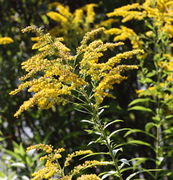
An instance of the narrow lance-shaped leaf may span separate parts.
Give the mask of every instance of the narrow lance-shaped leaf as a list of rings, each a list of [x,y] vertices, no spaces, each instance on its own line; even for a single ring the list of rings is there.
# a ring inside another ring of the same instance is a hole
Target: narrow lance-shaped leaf
[[[109,139],[114,135],[115,135],[120,132],[129,130],[131,128],[121,128],[123,129],[119,129],[112,132],[108,137]]]
[[[129,107],[136,104],[145,102],[149,102],[153,101],[149,98],[141,98],[133,100],[128,106],[129,106]]]
[[[153,110],[152,109],[141,106],[134,106],[128,109],[130,112],[132,110],[141,111],[153,113]]]
[[[136,133],[142,133],[147,135],[155,139],[155,136],[147,131],[148,132],[138,129],[130,129],[129,131],[125,133],[124,137],[126,137],[131,134]]]
[[[115,120],[113,121],[112,121],[104,126],[104,130],[105,129],[111,125],[118,122],[123,122],[123,120]]]

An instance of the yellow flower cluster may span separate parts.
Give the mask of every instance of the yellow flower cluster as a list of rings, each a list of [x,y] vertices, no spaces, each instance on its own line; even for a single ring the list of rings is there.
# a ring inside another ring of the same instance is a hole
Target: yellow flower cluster
[[[0,37],[0,45],[9,44],[14,42],[12,38],[8,37]]]
[[[101,180],[97,175],[93,174],[89,174],[85,175],[81,175],[83,176],[77,178],[77,180]],[[48,180],[72,180],[72,177],[70,176],[65,176],[61,178],[56,179],[58,178],[52,178]]]
[[[77,52],[80,53],[78,54],[83,53],[83,56],[81,61],[80,62],[80,71],[79,73],[85,77],[90,76],[91,80],[91,81],[95,82],[96,86],[97,87],[93,87],[94,95],[96,102],[96,104],[100,104],[106,96],[110,97],[111,95],[108,93],[110,89],[113,89],[113,84],[119,84],[122,80],[126,79],[126,77],[120,74],[124,71],[132,69],[137,69],[137,66],[129,65],[119,65],[119,64],[123,58],[124,59],[131,58],[132,56],[143,52],[142,50],[138,49],[118,54],[115,56],[105,60],[106,61],[101,63],[100,58],[104,56],[104,54],[107,50],[111,50],[118,46],[122,45],[124,44],[120,42],[118,43],[103,43],[103,41],[99,39],[100,40],[95,40],[88,44],[88,41],[96,34],[100,31],[104,31],[104,28],[98,28],[97,30],[93,31],[90,32],[85,35],[80,47],[79,47]]]
[[[112,89],[114,84],[119,84],[123,80],[127,78],[120,74],[124,71],[132,69],[137,69],[137,66],[133,65],[124,65],[120,64],[122,59],[127,59],[132,57],[132,56],[143,52],[142,50],[138,49],[118,54],[113,57],[106,59],[102,62],[99,58],[103,58],[106,51],[111,50],[123,44],[122,42],[114,43],[104,43],[101,39],[93,40],[98,33],[104,31],[104,28],[99,28],[87,33],[86,34],[81,42],[81,45],[77,49],[77,55],[71,55],[70,49],[65,46],[62,42],[62,38],[56,38],[49,35],[51,34],[43,34],[41,30],[34,27],[28,27],[23,31],[36,31],[40,40],[33,45],[33,49],[38,49],[38,53],[26,61],[22,63],[22,68],[28,73],[19,79],[24,82],[19,85],[17,89],[11,92],[12,95],[17,93],[22,90],[27,88],[28,92],[33,93],[32,97],[21,105],[15,116],[19,116],[22,112],[35,105],[43,109],[47,109],[53,107],[55,104],[60,103],[64,104],[68,102],[68,98],[72,95],[74,90],[77,90],[85,86],[90,86],[95,83],[95,85],[92,90],[94,94],[96,104],[100,104],[106,96],[111,97],[108,90]],[[90,80],[87,78],[90,77]]]
[[[133,19],[142,20],[145,16],[146,18],[146,13],[140,11],[138,10],[142,10],[142,6],[138,3],[133,3],[135,4],[129,4],[125,6],[118,8],[117,8],[112,12],[107,14],[108,17],[119,16],[123,17],[123,18],[122,22],[126,22],[131,20]]]
[[[136,49],[141,48],[143,44],[143,41],[141,41],[139,36],[131,29],[124,26],[119,27],[121,28],[112,28],[108,30],[105,31],[106,34],[115,35],[114,40],[114,41],[118,41],[122,40],[123,41],[127,39],[129,39],[131,43],[133,48]]]
[[[89,161],[85,161],[82,165],[75,166],[73,170],[69,173],[73,175],[72,176],[79,174],[82,170],[92,167],[97,166],[103,166],[111,164],[110,163],[106,161],[102,161],[93,160]]]
[[[173,15],[172,17],[173,11],[173,1],[171,0],[144,0],[146,1],[142,4],[136,3],[130,5],[124,6],[120,8],[115,9],[113,12],[107,14],[108,17],[119,16],[123,17],[122,22],[126,22],[131,20],[134,19],[138,20],[142,20],[145,18],[151,18],[156,26],[162,26],[162,29],[159,30],[165,30],[163,31],[170,33],[170,31],[172,36],[172,32],[173,26],[172,27],[173,19]]]
[[[94,22],[96,13],[95,15],[94,7],[98,7],[97,6],[96,4],[88,4],[81,8],[75,10],[74,13],[71,13],[69,7],[61,4],[62,3],[55,3],[51,5],[51,3],[49,6],[51,9],[52,5],[56,8],[57,12],[53,11],[48,12],[47,15],[49,17],[53,20],[61,24],[63,28],[64,26],[66,29],[65,29],[66,31],[72,28],[75,27],[79,28],[79,24],[84,23],[84,26],[87,27],[89,26],[89,24]],[[68,27],[69,29],[67,29]]]
[[[53,147],[50,145],[40,144],[36,144],[38,145],[33,145],[27,148],[27,151],[34,150],[32,149],[42,150],[47,153],[51,153],[53,151]]]
[[[29,100],[25,101],[16,113],[15,116],[19,116],[22,112],[35,105],[38,105],[40,108],[45,109],[51,108],[54,104],[59,103],[66,103],[66,99],[65,96],[69,96],[71,93],[71,91],[86,84],[86,82],[76,74],[73,71],[74,69],[71,64],[73,64],[74,60],[74,56],[70,55],[70,50],[61,42],[61,38],[52,38],[49,34],[43,35],[41,34],[39,37],[39,41],[34,45],[34,49],[38,49],[39,50],[38,54],[37,54],[26,61],[22,63],[22,68],[28,73],[19,80],[26,81],[20,84],[18,88],[10,93],[13,95],[26,88],[28,88],[28,92],[32,92],[33,96]],[[33,31],[34,27],[30,27],[26,29]]]
[[[33,177],[32,180],[40,180],[45,179],[54,180],[57,178],[52,178],[56,175],[58,175],[60,180],[72,180],[72,178],[73,176],[78,174],[83,170],[90,167],[101,165],[107,165],[110,163],[108,162],[102,162],[93,160],[91,161],[85,161],[82,165],[78,165],[73,168],[69,173],[65,174],[65,169],[69,164],[73,157],[79,156],[92,153],[92,151],[88,150],[83,150],[77,151],[71,154],[68,154],[64,163],[63,167],[59,164],[58,159],[60,159],[62,157],[61,153],[66,150],[62,149],[64,148],[55,149],[50,145],[40,144],[36,144],[38,145],[34,145],[27,148],[27,151],[29,151],[33,149],[42,150],[47,153],[39,159],[41,160],[45,160],[45,164],[43,168],[37,171],[32,174]],[[91,175],[83,175],[80,177],[76,179],[79,180],[83,180],[81,179],[87,180],[91,180],[89,179],[96,180],[100,180],[100,178],[94,174],[89,174]]]
[[[94,174],[90,174],[86,175],[82,175],[81,177],[77,178],[77,180],[101,180],[99,177]]]
[[[78,43],[82,37],[87,31],[91,30],[91,24],[94,23],[96,16],[94,9],[98,5],[91,3],[93,4],[88,4],[83,7],[76,9],[73,13],[71,12],[69,7],[61,4],[62,3],[52,3],[49,5],[49,9],[52,9],[53,6],[55,10],[56,8],[56,11],[49,11],[47,14],[48,17],[54,21],[55,21],[59,24],[49,31],[51,32],[50,33],[55,36],[63,36],[66,43],[71,46],[72,44],[73,46],[78,45]],[[75,40],[74,37],[75,36],[78,40]]]
[[[70,165],[70,161],[75,157],[87,154],[91,154],[93,152],[90,150],[79,150],[81,151],[77,151],[67,155],[64,165],[64,167],[66,167]]]
[[[160,61],[159,63],[159,67],[164,70],[166,71],[167,75],[164,81],[160,83],[158,83],[154,85],[149,87],[145,90],[138,90],[135,92],[137,92],[139,96],[150,96],[154,97],[156,96],[161,99],[168,100],[172,100],[173,96],[171,92],[171,88],[173,81],[173,57],[169,54],[163,54],[164,59],[167,59],[164,61]],[[163,91],[166,90],[166,92]]]
[[[154,25],[158,27],[158,32],[163,34],[163,31],[169,38],[173,38],[173,1],[171,0],[145,0],[145,2],[141,4],[137,3],[130,4],[116,9],[112,12],[107,14],[108,17],[121,16],[122,18],[122,22],[126,22],[134,19],[139,21],[148,18],[151,20]],[[106,31],[107,34],[114,35],[119,35],[114,38],[115,41],[120,40],[124,40],[128,39],[130,40],[133,47],[134,48],[142,48],[143,42],[139,36],[131,29],[123,26],[119,27],[121,28],[113,28]],[[152,32],[149,31],[145,34],[149,37],[153,36],[152,35]]]

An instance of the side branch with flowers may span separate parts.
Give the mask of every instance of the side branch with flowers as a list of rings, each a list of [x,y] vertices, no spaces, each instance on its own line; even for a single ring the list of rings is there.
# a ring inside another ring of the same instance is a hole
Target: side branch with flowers
[[[101,59],[107,51],[115,49],[125,44],[121,42],[115,43],[104,43],[101,39],[97,39],[98,33],[104,33],[105,29],[101,27],[85,34],[80,46],[77,49],[75,56],[70,51],[63,43],[63,38],[58,38],[52,37],[49,33],[44,34],[42,30],[34,26],[29,26],[22,31],[25,32],[31,31],[36,33],[38,41],[31,47],[38,50],[38,53],[26,61],[22,63],[22,67],[28,73],[19,79],[22,81],[18,88],[9,94],[13,95],[27,88],[28,92],[32,92],[33,96],[22,104],[15,115],[17,117],[24,111],[36,105],[40,108],[47,109],[52,107],[57,104],[65,104],[71,102],[75,104],[81,112],[90,114],[90,118],[87,122],[92,125],[93,132],[97,133],[100,136],[94,141],[101,144],[105,144],[108,149],[108,153],[113,161],[110,162],[115,168],[112,174],[104,173],[104,177],[111,175],[123,179],[122,175],[124,165],[127,164],[122,160],[118,160],[116,154],[119,150],[119,145],[112,142],[111,137],[120,131],[128,130],[127,129],[123,129],[107,134],[106,128],[113,123],[108,124],[104,123],[101,119],[100,116],[104,109],[101,105],[105,97],[113,97],[111,94],[111,89],[113,89],[113,85],[121,83],[127,77],[122,74],[124,71],[137,69],[137,65],[130,65],[122,64],[122,59],[128,59],[135,55],[143,53],[143,50],[138,49],[116,54],[112,57],[102,60]],[[56,173],[52,173],[53,176]]]

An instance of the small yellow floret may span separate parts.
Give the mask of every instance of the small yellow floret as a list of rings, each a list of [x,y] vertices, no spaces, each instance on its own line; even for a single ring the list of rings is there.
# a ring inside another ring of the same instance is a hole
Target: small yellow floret
[[[89,174],[87,175],[83,175],[80,177],[76,179],[78,180],[101,180],[97,175],[93,174]]]
[[[8,37],[0,37],[0,45],[9,44],[14,42],[12,38]]]

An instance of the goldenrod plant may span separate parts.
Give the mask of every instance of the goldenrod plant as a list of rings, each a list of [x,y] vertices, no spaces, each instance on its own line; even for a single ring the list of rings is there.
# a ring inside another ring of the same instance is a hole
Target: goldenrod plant
[[[143,22],[144,29],[142,33],[135,32],[135,28],[132,29],[124,25],[119,28],[109,29],[105,32],[111,35],[119,35],[114,38],[115,41],[120,40],[130,40],[131,44],[134,48],[142,48],[145,52],[142,56],[138,56],[139,63],[138,80],[138,91],[137,89],[138,98],[133,101],[129,104],[129,111],[142,111],[146,113],[146,124],[144,130],[137,129],[128,132],[126,135],[139,132],[144,133],[152,139],[152,146],[148,142],[146,145],[155,153],[155,157],[150,157],[149,161],[155,162],[155,170],[161,168],[163,171],[157,171],[151,174],[153,179],[163,179],[163,177],[173,176],[172,171],[167,163],[168,159],[172,157],[172,152],[171,148],[172,144],[170,140],[172,137],[171,132],[171,128],[173,113],[173,83],[172,48],[172,41],[173,33],[172,35],[173,23],[173,0],[146,0],[142,3],[133,3],[116,9],[112,12],[107,14],[108,17],[122,17],[122,24],[133,20]],[[143,163],[147,159],[139,158],[139,163]]]
[[[113,19],[106,20],[99,22],[97,20],[98,18],[96,13],[95,10],[98,6],[98,5],[93,3],[89,4],[87,4],[84,6],[75,10],[74,12],[71,11],[69,6],[65,5],[62,4],[58,2],[53,2],[55,3],[50,3],[48,6],[49,12],[48,10],[47,15],[51,20],[49,21],[55,21],[57,25],[54,27],[49,31],[51,35],[57,36],[61,36],[64,38],[64,42],[71,48],[74,49],[79,46],[79,44],[82,39],[82,38],[86,32],[90,31],[94,28],[97,28],[101,26],[110,26],[113,22],[117,21]],[[33,40],[35,39],[36,40],[34,37]]]
[[[54,149],[53,146],[49,145],[41,144],[36,144],[38,145],[34,145],[27,148],[27,152],[34,149],[41,150],[46,153],[41,157],[40,156],[40,160],[45,162],[43,168],[37,171],[32,174],[33,177],[32,180],[39,180],[46,179],[53,180],[57,179],[64,180],[72,180],[72,178],[78,175],[83,171],[88,168],[99,166],[103,166],[111,164],[110,163],[105,161],[89,160],[83,162],[83,164],[77,164],[79,165],[73,167],[68,173],[67,171],[67,167],[71,165],[72,161],[75,157],[78,157],[89,154],[93,154],[91,150],[84,150],[76,151],[72,153],[67,155],[64,162],[61,165],[60,160],[63,156],[62,154],[65,150],[64,148]],[[97,175],[93,174],[88,174],[84,175],[81,175],[83,176],[77,178],[77,180],[101,180]]]
[[[98,33],[104,31],[104,28],[99,28],[87,33],[86,34],[81,42],[81,45],[77,49],[77,54],[73,56],[70,52],[70,49],[63,44],[63,38],[58,38],[52,37],[49,33],[43,34],[42,30],[33,26],[29,26],[23,30],[23,32],[34,31],[38,34],[39,41],[33,45],[32,49],[38,49],[38,53],[21,64],[23,69],[28,73],[20,78],[21,82],[17,89],[9,93],[13,95],[28,87],[28,91],[34,93],[30,99],[24,102],[15,115],[17,117],[25,110],[35,105],[41,108],[49,109],[58,103],[66,104],[70,100],[69,97],[74,97],[76,91],[82,92],[87,88],[92,88],[93,97],[95,106],[99,106],[105,97],[112,97],[109,91],[112,89],[114,84],[118,84],[127,77],[121,74],[124,71],[132,69],[137,69],[136,65],[125,65],[120,64],[122,59],[126,59],[143,52],[141,49],[137,49],[117,54],[114,56],[107,59],[103,62],[99,61],[100,57],[104,56],[104,52],[110,49],[111,50],[119,46],[123,45],[123,43],[104,43],[101,39],[93,40]]]
[[[89,120],[83,120],[92,125],[91,130],[86,130],[90,134],[97,134],[99,137],[89,144],[94,142],[104,145],[108,148],[108,154],[111,158],[110,163],[114,166],[114,170],[102,173],[102,180],[111,175],[116,177],[122,180],[125,166],[129,165],[129,161],[125,159],[118,159],[118,152],[122,150],[120,144],[113,143],[112,138],[120,132],[128,130],[128,128],[119,129],[112,132],[107,131],[107,127],[120,121],[118,120],[108,123],[102,122],[101,115],[105,108],[105,107],[101,105],[106,97],[114,97],[111,93],[111,89],[113,89],[114,84],[119,84],[127,78],[123,73],[128,70],[138,69],[136,65],[131,65],[123,64],[122,61],[130,58],[135,55],[142,54],[143,50],[139,49],[118,53],[109,57],[104,57],[106,53],[115,49],[119,50],[119,47],[124,45],[124,43],[120,42],[115,43],[105,42],[98,38],[97,38],[99,34],[104,33],[105,28],[101,27],[86,33],[80,45],[77,49],[75,56],[71,51],[63,42],[63,38],[51,36],[49,33],[44,34],[42,29],[33,26],[29,26],[22,31],[25,32],[31,31],[37,34],[38,41],[31,47],[38,50],[37,53],[26,61],[22,63],[22,68],[28,73],[19,79],[21,82],[17,89],[9,94],[13,95],[25,89],[32,93],[32,97],[21,105],[15,116],[17,117],[24,111],[36,105],[40,108],[45,109],[53,108],[57,104],[65,104],[71,102],[76,105],[77,110],[90,115]]]

